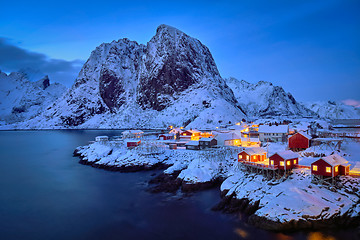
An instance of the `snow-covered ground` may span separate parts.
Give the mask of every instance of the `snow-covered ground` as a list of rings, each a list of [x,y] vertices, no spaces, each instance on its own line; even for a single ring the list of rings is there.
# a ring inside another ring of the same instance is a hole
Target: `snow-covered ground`
[[[260,200],[259,210],[255,211],[255,215],[280,224],[287,223],[291,221],[320,221],[343,215],[350,217],[360,216],[360,196],[359,192],[360,178],[355,178],[348,176],[341,176],[339,184],[335,187],[324,186],[311,183],[311,173],[309,169],[295,169],[292,175],[285,179],[275,180],[270,180],[259,174],[251,174],[239,169],[236,159],[240,148],[232,147],[226,147],[208,150],[187,150],[183,148],[171,151],[167,146],[153,140],[144,140],[141,146],[134,149],[127,149],[124,141],[95,142],[85,146],[77,148],[78,152],[85,161],[103,166],[125,168],[123,167],[144,166],[148,168],[160,163],[170,166],[163,173],[170,174],[180,170],[178,178],[189,184],[200,184],[210,182],[220,178],[225,180],[221,186],[221,191],[228,191],[227,196],[234,196],[239,199],[248,199],[251,205]],[[352,165],[360,164],[360,143],[347,139],[343,144],[340,154],[346,157]],[[269,152],[268,156],[278,151],[286,150],[286,143],[271,143],[266,147]],[[300,157],[300,165],[309,165],[318,158],[306,157]]]

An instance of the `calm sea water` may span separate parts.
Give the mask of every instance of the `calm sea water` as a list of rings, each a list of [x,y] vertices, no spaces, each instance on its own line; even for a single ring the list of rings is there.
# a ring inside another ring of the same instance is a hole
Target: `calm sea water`
[[[180,194],[151,194],[146,191],[148,181],[156,171],[129,173],[110,172],[79,164],[77,158],[72,157],[72,153],[75,147],[86,144],[97,135],[120,135],[121,131],[2,131],[0,135],[0,239],[8,240],[17,239],[173,239],[310,239],[314,237],[329,236],[322,233],[298,233],[290,235],[277,234],[257,229],[248,225],[239,217],[211,211],[211,207],[220,200],[219,190],[215,189],[186,195]],[[340,239],[345,236],[349,239],[356,238],[352,230],[337,231],[329,235]]]

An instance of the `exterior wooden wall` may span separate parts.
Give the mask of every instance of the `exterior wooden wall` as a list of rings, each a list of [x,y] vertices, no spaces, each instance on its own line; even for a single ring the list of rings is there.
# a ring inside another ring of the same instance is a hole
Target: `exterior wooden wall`
[[[309,139],[308,139],[304,136],[299,133],[294,134],[296,135],[291,136],[288,140],[288,145],[290,149],[305,149],[309,147],[310,146],[309,141]]]
[[[335,176],[339,175],[341,169],[339,165],[339,171],[337,172],[335,172],[335,167],[333,167],[325,161],[321,159],[319,159],[311,164],[311,174],[324,176],[329,177]],[[328,173],[326,171],[326,167],[331,167],[331,171],[334,171],[334,175],[333,176],[332,172]],[[318,167],[318,171],[313,171],[313,165],[317,165]]]
[[[282,157],[277,154],[273,154],[269,159],[270,159],[269,163],[270,165],[272,159],[274,162],[274,166],[279,166],[277,167],[281,170],[285,170],[292,169],[296,166],[294,165],[299,163],[298,162],[298,158],[289,159],[285,161]],[[280,166],[280,161],[284,161],[284,165],[286,165],[286,169],[285,166]],[[290,165],[287,165],[287,161],[288,163],[290,160]],[[295,163],[294,162],[295,159]]]
[[[262,155],[258,154],[250,156],[251,155],[249,155],[244,151],[243,151],[238,154],[238,160],[242,159],[246,161],[255,162],[263,161],[265,160],[266,154]],[[249,160],[246,159],[246,156],[249,156]]]

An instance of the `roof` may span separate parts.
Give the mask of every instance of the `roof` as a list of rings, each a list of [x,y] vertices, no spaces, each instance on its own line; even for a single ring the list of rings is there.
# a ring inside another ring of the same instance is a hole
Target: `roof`
[[[261,133],[287,133],[288,131],[288,125],[277,125],[279,126],[274,125],[270,126],[268,125],[260,125],[259,128],[258,132]]]
[[[191,129],[193,130],[185,130],[191,133],[200,133],[202,132],[195,129]]]
[[[202,138],[198,141],[210,141],[214,139],[213,137],[208,137],[210,138]]]
[[[187,146],[198,146],[199,144],[199,142],[197,141],[190,141],[185,144]]]
[[[247,147],[249,148],[245,148],[242,152],[246,152],[249,155],[259,155],[257,154],[261,155],[266,153],[266,150],[260,147]]]
[[[170,133],[175,133],[179,132],[182,133],[183,131],[181,128],[177,127],[178,128],[174,128],[170,130]]]
[[[107,140],[108,136],[96,136],[96,138],[106,138]]]
[[[127,130],[123,132],[121,133],[123,134],[143,134],[144,132],[140,130]]]
[[[330,155],[325,157],[323,157],[318,160],[322,159],[323,160],[332,166],[342,165],[346,166],[349,165],[347,160],[343,158],[337,154],[332,154],[334,155]]]
[[[213,134],[215,135],[215,139],[219,141],[223,141],[237,139],[241,139],[241,135],[236,133],[237,132],[232,131],[226,132],[218,132],[214,131]]]
[[[290,138],[296,135],[296,134],[300,134],[306,138],[310,140],[311,139],[313,138],[305,132],[298,132],[293,135],[288,138]]]
[[[127,140],[126,142],[136,143],[141,142],[141,140]]]
[[[158,136],[166,136],[173,137],[175,135],[173,134],[161,134]]]
[[[299,154],[294,152],[290,150],[286,150],[286,151],[277,152],[274,154],[272,156],[276,154],[277,154],[282,158],[285,160],[296,158],[299,158]]]

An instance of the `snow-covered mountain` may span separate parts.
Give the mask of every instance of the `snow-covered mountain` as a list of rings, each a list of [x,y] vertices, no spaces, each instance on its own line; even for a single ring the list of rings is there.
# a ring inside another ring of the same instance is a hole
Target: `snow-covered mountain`
[[[35,82],[30,81],[28,75],[24,72],[14,72],[9,75],[0,71],[0,125],[9,124],[29,119],[37,115],[57,99],[66,91],[66,87],[57,83],[51,84],[48,75]]]
[[[322,118],[335,119],[360,119],[360,108],[357,108],[353,106],[345,105],[344,103],[336,101],[326,101],[320,102],[322,101],[318,102],[309,102],[303,103],[305,107],[306,107],[314,112]]]
[[[293,116],[297,117],[306,116],[316,116],[316,114],[299,103],[295,99],[290,93],[286,93],[283,88],[279,86],[274,86],[271,82],[260,81],[254,85],[243,80],[238,80],[234,78],[227,78],[226,81],[227,85],[231,88],[234,93],[235,97],[248,116],[262,117],[273,116]]]
[[[237,102],[232,91],[221,77],[209,49],[199,41],[172,27],[165,25],[160,25],[157,29],[154,37],[148,42],[146,46],[125,38],[109,43],[104,43],[97,47],[84,65],[71,89],[40,116],[17,127],[26,128],[72,127],[81,128],[144,128],[163,127],[171,124],[179,126],[198,127],[204,127],[217,125],[221,122],[234,122],[246,116]]]

